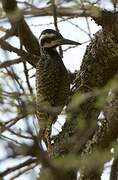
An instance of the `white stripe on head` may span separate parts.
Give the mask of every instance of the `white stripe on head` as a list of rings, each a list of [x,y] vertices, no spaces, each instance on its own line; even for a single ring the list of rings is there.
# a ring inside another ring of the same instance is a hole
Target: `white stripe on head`
[[[54,37],[58,36],[54,33],[53,32],[51,33],[46,32],[46,33],[40,35],[39,40],[39,44],[41,45],[43,44],[41,44],[43,39],[49,38],[51,40],[49,44],[49,42],[44,42],[43,47],[44,48],[48,48],[55,47],[59,45],[60,45],[60,40],[62,39],[57,39]],[[54,38],[56,39],[53,39]]]
[[[49,37],[53,37],[57,36],[53,33],[46,33],[41,35],[40,35],[39,39],[39,43],[41,43],[41,40],[46,38]]]

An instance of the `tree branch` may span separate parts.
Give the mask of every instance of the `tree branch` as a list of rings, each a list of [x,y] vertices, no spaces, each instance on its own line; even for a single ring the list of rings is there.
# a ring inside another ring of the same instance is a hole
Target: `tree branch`
[[[16,0],[2,0],[2,3],[4,11],[5,11],[10,23],[11,23],[12,29],[10,33],[10,35],[15,35],[19,37],[22,42],[22,43],[27,51],[32,54],[34,54],[40,56],[40,50],[38,41],[36,37],[34,36],[29,27],[25,21],[21,10],[19,9],[17,5]],[[35,67],[38,60],[30,58],[29,58],[28,62]],[[5,38],[8,38],[9,36],[8,37],[6,36]]]
[[[35,63],[39,60],[39,56],[30,54],[30,53],[25,52],[27,51],[21,50],[20,50],[14,47],[2,39],[0,39],[0,44],[2,48],[2,49],[7,50],[7,51],[16,53],[18,55],[23,58],[30,63],[32,63],[32,64],[35,68],[36,64]],[[33,62],[30,61],[32,58]]]

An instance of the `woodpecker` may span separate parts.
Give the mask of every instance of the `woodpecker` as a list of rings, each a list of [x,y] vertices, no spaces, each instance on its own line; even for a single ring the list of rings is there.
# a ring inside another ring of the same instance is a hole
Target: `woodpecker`
[[[50,151],[51,144],[50,140],[51,128],[52,124],[57,120],[57,117],[61,112],[64,106],[66,105],[68,97],[70,93],[70,81],[69,77],[68,72],[56,48],[57,47],[61,45],[67,44],[76,45],[81,45],[79,44],[81,43],[66,39],[58,32],[54,30],[50,29],[45,29],[41,34],[39,38],[39,41],[41,56],[36,66],[36,96],[37,112],[37,116],[40,127],[40,139],[44,140],[46,144],[49,151]]]

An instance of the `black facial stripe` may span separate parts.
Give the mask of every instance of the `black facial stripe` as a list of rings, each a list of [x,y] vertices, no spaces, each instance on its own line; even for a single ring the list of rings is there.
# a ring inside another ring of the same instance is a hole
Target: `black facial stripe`
[[[56,40],[57,40],[59,39],[55,36],[51,36],[53,37],[44,37],[42,40],[41,38],[41,43],[42,47],[45,43],[50,43]]]

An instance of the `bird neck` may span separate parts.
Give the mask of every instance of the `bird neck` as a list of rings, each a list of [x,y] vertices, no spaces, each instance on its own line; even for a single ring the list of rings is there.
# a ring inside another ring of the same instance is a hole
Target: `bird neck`
[[[56,55],[60,56],[57,50],[55,49],[57,48],[41,48],[41,53],[42,55],[49,54],[51,56],[55,56]]]

